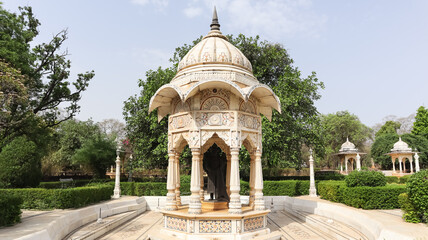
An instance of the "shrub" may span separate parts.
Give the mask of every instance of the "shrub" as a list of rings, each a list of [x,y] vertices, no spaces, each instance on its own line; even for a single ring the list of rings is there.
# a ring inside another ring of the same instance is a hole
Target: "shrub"
[[[399,183],[403,184],[407,183],[407,182],[412,175],[403,175],[405,176],[401,176],[399,179]]]
[[[409,199],[409,198],[407,193],[403,193],[398,196],[398,201],[400,205],[400,206],[404,213],[403,215],[403,219],[407,222],[417,223],[421,222],[421,220],[415,208]]]
[[[407,182],[408,197],[410,201],[414,207],[417,213],[420,217],[421,221],[427,223],[428,221],[428,170],[423,170],[412,175]]]
[[[91,183],[101,183],[112,182],[111,179],[92,179],[90,180],[76,180],[65,182],[58,181],[52,182],[40,182],[38,188],[52,189],[67,188],[80,187],[85,186]]]
[[[335,202],[340,202],[341,200],[341,196],[340,189],[347,185],[344,181],[321,181],[318,185],[318,195],[323,199],[329,200]]]
[[[351,206],[358,208],[369,209],[390,209],[397,208],[400,206],[398,202],[398,195],[406,191],[405,186],[392,184],[390,185],[378,187],[369,187],[365,186],[359,187],[347,187],[344,182],[334,181],[327,181],[323,182],[320,182],[318,186],[318,192],[321,198],[335,202],[339,202]]]
[[[39,184],[41,177],[41,169],[40,154],[35,143],[29,140],[24,136],[16,138],[6,146],[1,149],[0,156],[0,188],[6,188],[35,187]]]
[[[400,183],[399,178],[395,176],[386,176],[386,179],[387,183]]]
[[[5,226],[12,225],[21,221],[21,210],[22,198],[16,196],[12,196],[4,195],[0,198],[0,226]]]
[[[98,186],[81,187],[65,189],[52,189],[34,188],[12,189],[0,189],[0,195],[4,196],[6,195],[18,197],[22,198],[23,202],[22,207],[24,209],[51,209],[56,208],[61,209],[82,207],[94,203],[109,199],[113,191],[113,186],[109,184],[98,184]]]
[[[385,175],[381,172],[371,171],[352,171],[345,179],[346,184],[348,187],[369,186],[367,187],[385,186],[386,184],[386,179]]]

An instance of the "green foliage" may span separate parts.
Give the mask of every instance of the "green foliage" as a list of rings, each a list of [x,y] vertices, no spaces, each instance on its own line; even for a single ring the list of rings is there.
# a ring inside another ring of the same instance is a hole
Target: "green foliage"
[[[401,125],[401,123],[393,121],[387,121],[375,134],[375,138],[376,138],[384,134],[397,134],[397,130],[400,129]]]
[[[263,117],[263,144],[264,148],[263,159],[267,166],[284,167],[290,166],[299,168],[301,164],[301,148],[303,144],[314,145],[317,153],[322,154],[323,148],[320,142],[318,127],[318,113],[313,103],[320,98],[318,91],[324,87],[323,83],[319,82],[314,73],[307,77],[302,77],[297,67],[292,66],[292,60],[283,46],[265,41],[260,41],[259,37],[253,38],[240,35],[236,37],[229,36],[230,42],[242,51],[252,63],[254,76],[258,78],[260,82],[269,85],[281,100],[282,114],[274,111],[271,123]],[[171,61],[173,66],[165,69],[159,68],[155,71],[151,70],[147,72],[145,80],[139,80],[139,85],[142,89],[139,96],[132,96],[125,103],[123,110],[129,136],[134,148],[135,158],[141,166],[148,168],[165,168],[167,164],[167,122],[166,117],[158,123],[156,110],[149,114],[148,109],[150,99],[161,86],[169,82],[175,76],[177,64],[193,46],[197,44],[201,39],[200,37],[191,44],[177,48]],[[184,155],[190,160],[189,150],[185,150]],[[240,152],[241,160],[245,161],[245,153]]]
[[[59,181],[53,182],[40,182],[38,188],[52,189],[65,188],[69,188],[80,187],[85,186],[92,183],[97,184],[104,183],[112,181],[111,179],[92,179],[90,180],[76,180],[64,182]]]
[[[74,163],[85,165],[91,169],[94,174],[94,178],[100,178],[105,176],[107,167],[108,167],[114,164],[116,154],[115,151],[116,148],[113,140],[104,137],[99,135],[94,138],[89,139],[85,142],[79,150],[78,149],[72,159]]]
[[[428,170],[423,170],[412,175],[406,183],[408,192],[408,196],[411,203],[414,207],[422,222],[428,223]]]
[[[405,176],[401,176],[399,179],[399,183],[401,184],[403,184],[407,183],[407,182],[411,176],[412,175],[403,175]]]
[[[346,183],[343,181],[321,181],[318,185],[318,190],[317,192],[321,198],[335,202],[341,202],[341,195],[342,197],[341,191],[343,187],[346,187]]]
[[[373,161],[379,164],[380,164],[383,169],[392,169],[392,163],[391,158],[389,155],[385,155],[385,154],[390,152],[393,147],[394,143],[398,141],[398,134],[383,134],[376,137],[376,138],[371,148],[371,157],[375,160]]]
[[[420,106],[417,111],[415,118],[415,121],[413,125],[412,134],[419,135],[420,135],[428,139],[428,109],[423,106]]]
[[[29,187],[36,187],[39,183],[41,178],[40,163],[40,153],[39,153],[35,143],[29,140],[24,136],[16,138],[2,149],[0,153],[0,188]]]
[[[407,193],[403,193],[398,196],[398,201],[400,205],[400,207],[403,211],[404,212],[403,217],[406,222],[419,223],[421,222],[421,220],[415,208],[411,202],[409,198]]]
[[[394,176],[386,176],[386,179],[387,183],[398,183],[396,184],[400,183],[400,179],[398,177]]]
[[[385,176],[382,172],[372,171],[353,171],[347,176],[346,176],[345,180],[347,187],[356,187],[365,186],[372,187],[385,186],[387,181]]]
[[[22,209],[57,209],[76,208],[85,206],[105,200],[109,200],[113,191],[113,186],[109,184],[105,184],[103,185],[62,189],[50,189],[34,188],[12,189],[0,189],[0,195],[4,196],[6,195],[19,197],[23,199]]]
[[[346,140],[348,138],[358,148],[362,148],[367,140],[371,138],[372,133],[371,129],[363,124],[356,115],[352,114],[347,111],[340,111],[334,114],[321,115],[322,134],[326,153],[325,158],[321,165],[331,167],[336,166],[334,159],[333,153],[337,153],[342,145]]]
[[[30,6],[19,8],[20,14],[11,13],[7,11],[0,6],[0,23],[1,27],[0,42],[0,57],[17,69],[29,79],[24,83],[28,90],[30,98],[29,107],[21,110],[24,111],[30,111],[42,117],[49,126],[54,126],[59,122],[73,117],[79,110],[78,102],[81,97],[81,93],[86,90],[89,82],[94,76],[93,71],[82,74],[78,74],[75,81],[69,81],[71,62],[66,58],[68,55],[67,51],[62,52],[61,48],[64,41],[68,38],[66,30],[62,30],[57,34],[47,43],[42,43],[31,47],[32,42],[39,33],[38,29],[40,22],[35,17]],[[60,112],[58,108],[60,104],[64,107],[65,112]],[[18,129],[6,129],[10,133]]]
[[[323,181],[318,184],[318,193],[322,199],[330,200],[330,201],[343,203],[349,206],[366,209],[390,209],[397,208],[400,206],[398,202],[398,196],[402,193],[406,191],[405,187],[402,185],[393,184],[380,187],[369,187],[365,186],[359,187],[347,187],[343,181]]]
[[[21,221],[21,206],[22,202],[23,202],[21,198],[17,196],[13,196],[3,195],[0,199],[0,227],[5,226],[12,225]]]

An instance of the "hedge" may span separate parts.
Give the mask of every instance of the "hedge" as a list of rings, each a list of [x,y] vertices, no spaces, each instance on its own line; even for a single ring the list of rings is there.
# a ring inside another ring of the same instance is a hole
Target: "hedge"
[[[405,176],[401,176],[399,179],[399,183],[403,184],[407,183],[407,182],[412,175],[403,175]]]
[[[373,171],[354,171],[347,175],[345,179],[345,180],[347,187],[355,187],[366,186],[370,187],[385,186],[387,182],[385,175],[381,172]]]
[[[98,186],[79,187],[66,189],[53,189],[33,188],[11,189],[0,189],[0,196],[11,196],[20,197],[23,201],[21,208],[26,209],[57,209],[76,208],[99,202],[105,200],[109,200],[113,192],[113,186],[109,184],[98,184]]]
[[[110,179],[84,179],[82,180],[76,180],[64,182],[59,181],[49,182],[40,182],[38,188],[53,189],[66,188],[81,187],[91,183],[102,183],[111,182],[114,180]]]
[[[386,179],[387,183],[398,183],[400,182],[398,177],[396,176],[386,176]]]
[[[410,202],[413,206],[415,210],[415,214],[417,214],[422,222],[428,223],[428,170],[423,170],[410,176],[406,184],[408,196]]]
[[[398,196],[402,193],[406,192],[405,186],[393,184],[380,187],[369,187],[365,186],[359,187],[347,187],[343,181],[326,181],[318,183],[318,193],[322,199],[343,203],[349,206],[366,209],[390,209],[399,208]]]
[[[0,226],[5,226],[12,225],[21,221],[21,210],[22,198],[15,196],[3,195],[0,199]]]
[[[282,195],[292,196],[307,195],[309,191],[309,181],[286,180],[288,181],[264,181],[264,185],[263,194],[267,196],[284,196]],[[138,182],[121,182],[121,195],[148,196],[164,196],[167,194],[166,183],[152,182],[146,182],[142,183]],[[180,191],[182,196],[191,195],[189,182],[182,182],[181,184]],[[249,195],[249,183],[245,181],[241,180],[240,183],[240,195]],[[114,186],[114,183],[109,183],[113,186]]]

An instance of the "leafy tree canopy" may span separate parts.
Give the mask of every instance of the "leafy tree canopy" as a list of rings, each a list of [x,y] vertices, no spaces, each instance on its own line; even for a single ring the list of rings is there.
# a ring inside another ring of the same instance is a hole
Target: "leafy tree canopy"
[[[422,106],[418,108],[417,113],[415,117],[415,121],[413,127],[412,133],[414,134],[423,136],[428,139],[428,109],[423,106]]]
[[[42,43],[31,48],[31,44],[33,40],[39,33],[38,29],[40,22],[34,15],[30,6],[19,8],[20,13],[11,13],[4,9],[0,2],[0,59],[2,59],[15,69],[20,70],[21,74],[25,76],[26,80],[22,82],[28,95],[28,105],[16,108],[11,112],[12,116],[8,118],[13,122],[6,122],[1,130],[1,137],[4,138],[21,131],[23,125],[27,124],[25,117],[33,117],[27,113],[32,113],[43,119],[46,127],[53,126],[58,124],[73,117],[79,109],[78,101],[80,100],[82,92],[86,89],[90,81],[94,75],[93,71],[79,74],[74,81],[69,81],[71,62],[67,58],[68,52],[61,50],[64,42],[67,38],[67,30],[63,30],[57,34],[47,43]],[[64,111],[60,111],[60,104]],[[21,125],[17,125],[18,121]]]
[[[371,129],[362,123],[356,115],[352,114],[347,111],[340,111],[333,114],[322,115],[321,118],[322,134],[325,148],[326,152],[326,156],[322,165],[326,166],[331,167],[334,160],[332,154],[338,152],[341,146],[346,140],[348,138],[358,148],[362,148],[365,142],[371,138]]]
[[[376,138],[381,135],[386,134],[392,134],[397,133],[397,130],[400,129],[401,125],[401,123],[393,121],[387,121],[375,134],[375,136]]]
[[[318,123],[318,112],[313,103],[320,98],[319,90],[324,87],[323,83],[318,81],[314,72],[308,77],[302,77],[298,68],[292,65],[293,61],[286,50],[282,45],[259,40],[259,37],[247,37],[241,34],[236,37],[229,35],[229,41],[242,51],[252,64],[255,77],[262,83],[269,85],[280,98],[282,106],[282,115],[274,110],[272,122],[263,117],[263,157],[267,166],[283,167],[287,166],[300,167],[301,163],[300,150],[303,144],[314,146],[317,153],[323,154],[323,148],[320,142]],[[145,80],[139,80],[139,85],[142,89],[139,96],[132,96],[125,102],[124,115],[129,136],[132,142],[136,160],[140,160],[140,164],[149,167],[165,167],[167,163],[167,121],[163,120],[158,123],[156,111],[148,115],[149,101],[159,87],[167,83],[175,76],[177,66],[179,62],[191,48],[201,40],[200,37],[191,44],[177,48],[171,60],[173,67],[147,71]]]
[[[72,158],[75,164],[79,164],[86,165],[94,174],[94,178],[101,178],[105,177],[106,172],[107,168],[114,164],[114,160],[116,155],[115,151],[116,149],[115,143],[110,139],[104,137],[106,136],[98,135],[84,142],[81,148],[76,151]]]

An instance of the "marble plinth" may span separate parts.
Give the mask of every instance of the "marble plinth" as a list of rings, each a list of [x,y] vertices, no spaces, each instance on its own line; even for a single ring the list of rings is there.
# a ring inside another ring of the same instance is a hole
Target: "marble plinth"
[[[242,214],[229,214],[227,209],[214,211],[203,209],[201,214],[188,214],[188,206],[184,206],[175,211],[161,211],[164,217],[164,225],[161,231],[162,235],[165,235],[165,239],[168,239],[168,236],[180,239],[194,240],[199,239],[231,239],[242,240],[254,238],[254,237],[269,234],[270,230],[267,226],[267,215],[271,210],[254,211],[249,207],[242,207]]]
[[[212,211],[216,210],[220,210],[227,209],[228,207],[228,202],[222,201],[217,201],[213,200],[215,201],[204,201],[200,204],[202,204],[202,209],[205,210]]]

